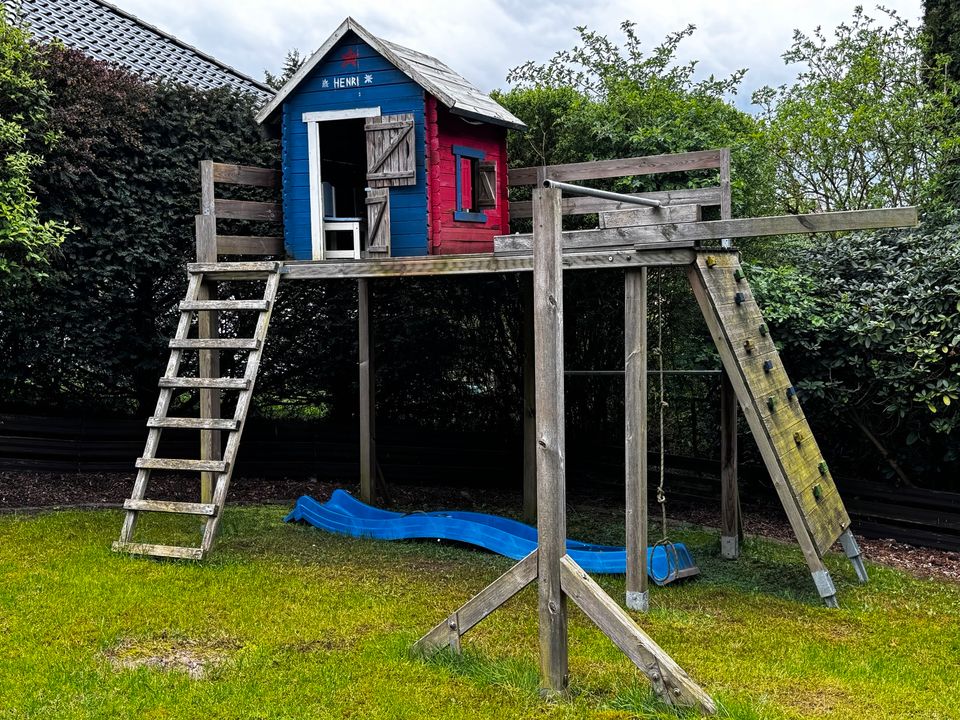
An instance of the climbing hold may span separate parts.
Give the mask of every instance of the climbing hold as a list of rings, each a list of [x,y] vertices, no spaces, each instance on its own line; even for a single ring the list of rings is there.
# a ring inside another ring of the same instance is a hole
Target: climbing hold
[[[772,360],[769,359],[764,361],[763,365],[763,369],[766,373],[770,373],[775,365]]]
[[[813,486],[813,495],[816,501],[820,501],[822,499],[823,493],[821,486],[818,484]]]
[[[706,259],[706,264],[708,268],[713,268],[717,263],[716,257],[712,256],[707,256]]]
[[[736,281],[739,282],[743,279],[745,278],[745,274],[741,268],[737,268],[734,272],[734,276]]]
[[[795,442],[798,446],[802,444],[804,438],[802,431],[796,431],[793,436]]]
[[[791,386],[786,389],[786,395],[788,400],[793,400],[797,395],[797,389],[793,386]]]
[[[745,350],[748,354],[750,354],[754,348],[752,341],[748,339],[748,340],[744,341],[743,346]]]
[[[768,333],[768,329],[766,325],[767,324],[761,324],[759,327],[759,331],[760,335],[765,337]]]
[[[734,298],[737,305],[738,305],[742,304],[745,300],[745,294],[741,292],[737,292]]]
[[[828,467],[825,461],[821,461],[818,466],[818,470],[821,476],[825,476],[828,471]]]
[[[772,396],[767,399],[767,406],[771,412],[775,412],[776,408],[776,398]]]

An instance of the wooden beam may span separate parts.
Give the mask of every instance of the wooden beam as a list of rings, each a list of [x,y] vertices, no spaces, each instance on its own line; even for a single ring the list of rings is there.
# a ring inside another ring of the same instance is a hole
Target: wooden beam
[[[637,243],[645,245],[658,240],[668,241],[689,240],[700,242],[734,238],[803,234],[917,226],[918,218],[916,207],[816,213],[808,214],[720,220],[694,223],[635,228],[631,231]]]
[[[377,501],[376,480],[375,411],[375,376],[372,326],[370,316],[370,282],[367,278],[358,280],[359,386],[360,452],[360,495],[363,502],[374,505]]]
[[[568,684],[567,612],[560,577],[560,559],[566,552],[565,453],[563,349],[563,298],[560,190],[539,188],[534,190],[534,233],[535,237],[533,277],[534,293],[536,434],[537,438],[537,468],[538,588],[539,633],[542,689],[549,694],[564,694]]]
[[[721,442],[720,451],[721,473],[721,556],[727,559],[739,558],[740,524],[737,458],[737,424],[738,412],[736,395],[729,376],[726,371],[722,371],[720,393],[720,430]]]
[[[508,171],[508,186],[530,185],[538,183],[538,173],[549,179],[567,182],[581,180],[688,171],[703,169],[719,168],[721,159],[719,150],[707,150],[686,153],[657,155],[584,162],[538,167],[513,168]]]
[[[279,187],[281,175],[279,171],[271,169],[233,164],[219,163],[213,162],[212,167],[213,182],[265,187]]]
[[[217,263],[216,216],[209,214],[196,215],[196,258],[198,263]],[[221,417],[221,402],[220,389],[204,388],[199,391],[199,418],[206,420],[215,420]],[[222,456],[222,434],[220,430],[202,429],[200,435],[200,457],[204,460],[220,460]],[[200,349],[198,360],[200,378],[220,378],[220,350],[211,348]],[[219,312],[212,311],[198,314],[198,339],[217,341],[219,337]],[[202,209],[209,210],[213,202],[212,162],[201,162]],[[211,503],[216,475],[210,472],[203,472],[200,479],[200,503]],[[202,302],[215,299],[217,295],[217,284],[205,278],[200,286],[197,299]]]
[[[637,193],[624,193],[632,196],[658,200],[668,206],[683,204],[697,204],[703,206],[715,206],[721,204],[721,189],[718,185],[711,187]],[[565,197],[562,202],[562,210],[564,215],[596,214],[605,211],[631,209],[634,205],[605,199],[589,197]],[[513,219],[532,218],[532,201],[514,201],[509,203],[509,217]]]
[[[625,220],[629,226],[640,225],[660,225],[670,223],[696,222],[701,220],[701,206],[693,204],[655,207],[635,207],[628,210],[619,210],[600,212],[599,225],[601,229],[622,227]]]
[[[561,578],[563,590],[574,602],[627,656],[648,678],[656,694],[667,704],[684,707],[694,708],[705,714],[716,713],[716,706],[712,700],[667,653],[630,618],[569,556],[565,555],[561,561]]]
[[[459,651],[459,638],[537,578],[537,551],[534,550],[418,640],[414,647],[415,651],[425,655],[429,654],[446,645],[451,646],[455,651]]]
[[[214,199],[214,214],[220,218],[278,222],[282,221],[282,206],[278,203],[254,201],[222,199]]]
[[[372,259],[356,261],[290,262],[284,263],[283,280],[339,279],[386,277],[403,277],[511,272],[531,272],[533,267],[533,259],[528,248],[525,252],[514,254],[484,254]],[[562,262],[565,270],[637,267],[648,266],[687,265],[695,259],[694,242],[674,244],[665,247],[663,243],[657,243],[646,249],[637,249],[631,244],[594,251],[571,250],[564,252]],[[219,272],[213,271],[212,276],[222,280],[234,277],[227,268]]]
[[[523,316],[522,320],[523,366],[523,502],[522,515],[525,522],[532,524],[536,523],[537,516],[536,439],[535,359],[533,282],[531,276],[523,276],[520,283],[522,296],[521,300]]]
[[[625,389],[624,402],[625,424],[625,454],[626,602],[628,608],[644,612],[648,611],[647,542],[648,528],[647,499],[647,268],[626,271],[624,292],[625,306],[624,340],[625,344]]]

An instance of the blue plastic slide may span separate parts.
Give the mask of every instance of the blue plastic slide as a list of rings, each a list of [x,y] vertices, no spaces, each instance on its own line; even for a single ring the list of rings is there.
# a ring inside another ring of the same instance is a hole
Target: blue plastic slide
[[[321,503],[308,496],[300,496],[285,522],[301,521],[336,534],[385,540],[418,539],[433,539],[463,542],[480,547],[516,560],[520,560],[536,548],[537,532],[535,528],[517,521],[493,515],[472,512],[454,511],[399,513],[371,507],[353,498],[348,492],[337,489],[326,503]],[[567,540],[567,550],[572,559],[588,573],[625,574],[626,555],[625,548]],[[648,548],[648,570],[650,578],[658,584],[664,584],[667,578],[671,578],[679,567],[695,565],[683,543],[673,543],[676,554],[668,553],[663,546]]]

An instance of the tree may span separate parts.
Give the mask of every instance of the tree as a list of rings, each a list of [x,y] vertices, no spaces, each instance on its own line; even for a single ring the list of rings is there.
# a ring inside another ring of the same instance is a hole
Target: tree
[[[0,6],[0,287],[5,292],[18,292],[21,284],[44,274],[51,252],[64,240],[68,226],[55,222],[43,222],[38,219],[38,204],[32,188],[30,173],[42,163],[42,157],[33,148],[48,148],[57,136],[43,133],[49,95],[41,77],[42,65],[24,30],[7,23],[5,7]]]
[[[753,95],[777,163],[777,189],[780,204],[789,212],[820,210],[849,210],[880,206],[920,204],[932,198],[932,181],[943,158],[952,118],[956,84],[944,76],[941,84],[930,86],[923,34],[894,11],[880,8],[887,21],[881,24],[857,7],[850,22],[838,25],[831,39],[818,28],[811,37],[795,30],[792,47],[782,56],[787,63],[801,63],[803,67],[794,85],[761,89]]]
[[[279,90],[299,69],[308,59],[302,56],[297,48],[292,48],[286,55],[279,75],[275,75],[268,70],[264,70],[265,82],[275,89]]]
[[[925,0],[924,28],[928,39],[926,61],[930,70],[928,80],[931,89],[946,88],[945,79],[951,83],[960,83],[960,6],[952,0]],[[937,179],[939,193],[946,209],[954,214],[960,214],[960,116],[960,93],[954,93],[953,98],[955,112],[952,127],[945,142],[946,156]]]

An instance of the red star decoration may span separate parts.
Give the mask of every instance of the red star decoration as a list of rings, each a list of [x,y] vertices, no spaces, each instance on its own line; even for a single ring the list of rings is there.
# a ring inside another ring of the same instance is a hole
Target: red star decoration
[[[359,56],[356,50],[350,47],[342,57],[341,67],[349,67],[350,65],[359,68],[358,60]]]

